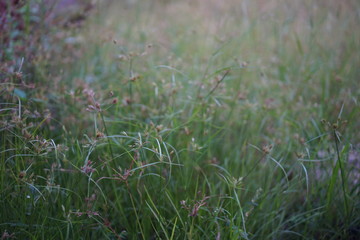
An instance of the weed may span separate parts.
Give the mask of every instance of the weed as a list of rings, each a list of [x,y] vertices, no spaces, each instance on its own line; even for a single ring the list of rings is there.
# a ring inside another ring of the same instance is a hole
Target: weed
[[[59,1],[54,6],[33,0],[23,2],[9,0],[0,4],[1,15],[0,90],[0,233],[2,239],[284,239],[358,239],[360,235],[359,162],[359,90],[358,86],[360,35],[358,28],[360,4],[356,1],[307,1],[286,3],[282,1],[188,1],[143,1],[107,2]],[[74,11],[64,11],[68,3]]]

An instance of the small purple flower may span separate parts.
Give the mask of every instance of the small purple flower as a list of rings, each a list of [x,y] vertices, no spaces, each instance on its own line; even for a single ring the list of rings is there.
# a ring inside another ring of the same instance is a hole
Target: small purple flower
[[[93,162],[89,160],[83,167],[81,167],[82,172],[86,173],[88,173],[86,174],[91,173],[95,171],[97,169],[93,168],[92,163]]]

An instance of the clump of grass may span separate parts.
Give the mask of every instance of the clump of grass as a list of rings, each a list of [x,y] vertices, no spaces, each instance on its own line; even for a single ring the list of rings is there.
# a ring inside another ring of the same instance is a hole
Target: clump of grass
[[[3,238],[112,239],[357,239],[359,235],[359,135],[354,129],[359,129],[359,115],[357,82],[359,57],[354,53],[360,46],[356,40],[360,32],[355,30],[359,19],[355,12],[360,6],[356,1],[310,1],[305,4],[255,1],[238,3],[234,0],[225,3],[210,0],[205,3],[201,1],[150,2],[98,4],[89,19],[78,24],[72,17],[64,17],[74,24],[49,25],[51,31],[39,30],[36,58],[13,55],[17,62],[7,62],[1,73],[1,101],[0,198],[1,204],[0,231]],[[7,40],[7,49],[12,44],[26,44],[23,39]]]

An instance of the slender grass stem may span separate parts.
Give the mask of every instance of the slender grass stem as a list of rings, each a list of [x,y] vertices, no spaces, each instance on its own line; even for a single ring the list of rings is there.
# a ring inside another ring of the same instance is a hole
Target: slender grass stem
[[[107,125],[106,125],[104,117],[102,113],[100,111],[99,115],[100,114],[102,122],[104,126],[105,131],[107,138],[108,145],[112,160],[114,157],[113,150],[112,150],[110,138],[107,136],[110,136],[108,131],[107,129]]]
[[[346,219],[348,219],[349,215],[349,208],[346,193],[345,176],[345,172],[344,167],[343,167],[339,149],[338,142],[339,141],[338,136],[335,129],[334,128],[333,132],[335,143],[335,144],[340,170],[342,182],[342,189],[344,201],[344,207],[346,215]]]

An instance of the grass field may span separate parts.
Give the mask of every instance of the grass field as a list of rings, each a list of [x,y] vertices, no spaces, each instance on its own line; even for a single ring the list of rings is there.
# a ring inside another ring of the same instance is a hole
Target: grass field
[[[360,239],[360,2],[356,0],[308,0],[296,1],[274,0],[244,0],[124,1],[100,2],[69,10],[40,5],[41,1],[30,0],[11,12],[11,0],[2,10],[9,22],[1,28],[0,112],[0,239],[293,239]]]

